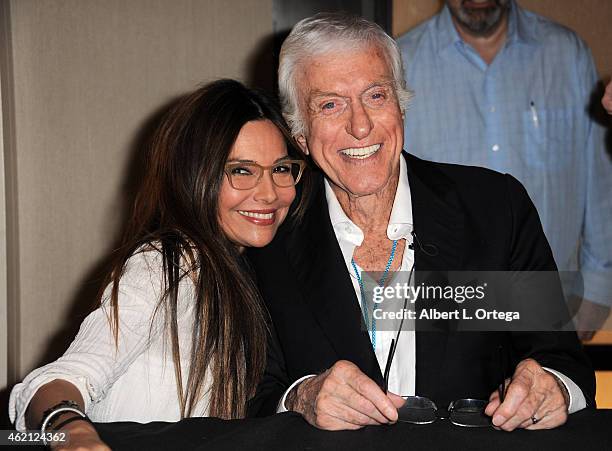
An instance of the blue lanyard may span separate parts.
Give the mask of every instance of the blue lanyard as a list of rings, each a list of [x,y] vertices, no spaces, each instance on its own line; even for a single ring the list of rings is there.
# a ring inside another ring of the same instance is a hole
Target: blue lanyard
[[[371,331],[371,341],[374,352],[376,348],[376,321],[373,314],[373,308],[372,313],[371,327],[370,328],[368,305],[367,299],[365,294],[365,290],[362,278],[355,263],[354,258],[352,258],[351,263],[358,281],[360,289],[361,299],[360,303],[365,323],[367,329]],[[398,240],[393,240],[392,247],[390,255],[383,274],[378,283],[380,287],[384,286],[387,277],[395,255]]]

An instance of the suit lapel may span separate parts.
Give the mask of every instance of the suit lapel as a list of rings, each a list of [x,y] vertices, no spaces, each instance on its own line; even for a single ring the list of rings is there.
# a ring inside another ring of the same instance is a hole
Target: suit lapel
[[[415,244],[415,258],[417,270],[458,270],[462,268],[465,261],[466,235],[466,221],[457,192],[445,175],[429,162],[425,162],[411,155],[407,155],[408,173],[413,213],[414,230],[424,249]],[[434,250],[438,252],[429,252]]]
[[[427,279],[442,275],[448,271],[461,269],[465,260],[466,241],[466,220],[456,191],[445,175],[429,162],[425,162],[411,155],[407,155],[408,174],[411,193],[414,229],[417,239],[414,245],[415,257],[416,283],[427,283]],[[443,330],[437,331],[419,331],[417,325],[416,340],[416,394],[435,399],[438,388],[445,382],[441,379],[449,334],[443,329],[449,326],[448,321],[435,324]],[[435,303],[428,300],[416,303],[417,315],[424,308],[436,307]]]
[[[382,375],[367,332],[364,325],[360,307],[329,217],[322,176],[316,183],[317,189],[313,196],[312,204],[302,226],[291,235],[287,249],[290,260],[295,263],[298,279],[303,290],[309,308],[340,359],[349,360],[361,368],[363,372],[376,381],[382,384]]]

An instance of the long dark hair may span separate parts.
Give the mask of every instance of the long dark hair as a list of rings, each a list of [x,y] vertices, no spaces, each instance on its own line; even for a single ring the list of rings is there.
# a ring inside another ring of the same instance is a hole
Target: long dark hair
[[[164,293],[157,306],[156,313],[164,312],[165,330],[170,336],[181,417],[192,416],[196,405],[203,395],[205,376],[213,382],[210,391],[209,415],[224,418],[244,417],[246,401],[252,396],[265,367],[266,349],[266,316],[256,287],[236,247],[224,234],[218,219],[218,199],[227,158],[242,127],[249,121],[267,119],[273,122],[286,138],[288,151],[294,157],[300,157],[280,112],[272,101],[260,92],[249,89],[236,81],[227,79],[213,82],[179,99],[163,118],[151,142],[143,182],[136,198],[134,208],[108,278],[111,285],[111,324],[117,344],[119,324],[119,285],[128,259],[135,253],[154,248],[162,255]],[[183,383],[177,321],[178,282],[189,276],[195,284],[194,321],[189,372],[185,387]]]

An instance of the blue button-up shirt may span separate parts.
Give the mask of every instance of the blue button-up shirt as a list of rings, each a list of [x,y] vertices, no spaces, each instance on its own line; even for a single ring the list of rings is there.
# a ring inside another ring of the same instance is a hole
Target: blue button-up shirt
[[[482,166],[512,174],[524,184],[536,206],[560,270],[574,271],[580,268],[584,279],[584,298],[608,305],[612,299],[612,163],[604,145],[604,129],[589,117],[587,108],[598,79],[589,49],[573,32],[542,17],[521,9],[513,1],[510,13],[506,43],[488,66],[473,48],[462,40],[455,29],[447,6],[441,13],[399,39],[408,85],[416,94],[405,116],[405,149],[420,157],[436,161]]]

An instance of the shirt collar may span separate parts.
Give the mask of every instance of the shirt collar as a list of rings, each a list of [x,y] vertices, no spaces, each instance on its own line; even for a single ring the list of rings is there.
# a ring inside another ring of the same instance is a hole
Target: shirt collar
[[[436,50],[441,52],[449,48],[462,41],[453,23],[448,6],[445,5],[440,14],[436,16],[433,22]]]
[[[407,164],[405,159],[402,155],[400,158],[400,172],[398,186],[391,213],[387,231],[388,239],[395,240],[408,237],[412,231],[412,222],[413,224],[412,214],[411,193],[407,173]]]
[[[360,246],[364,238],[363,232],[348,217],[343,210],[335,194],[332,189],[329,181],[328,181],[326,176],[324,179],[325,191],[330,219],[331,223],[339,242],[346,241],[350,242],[354,246]],[[343,248],[343,254],[345,253]]]
[[[514,1],[511,1],[509,16],[508,42],[513,43],[520,43],[528,45],[536,45],[538,42],[535,28],[529,23],[530,19],[527,12],[519,7]]]
[[[412,231],[412,210],[410,188],[407,175],[407,164],[404,157],[400,156],[400,171],[398,184],[387,230],[388,239],[395,240],[408,237]],[[338,240],[345,240],[350,242],[355,246],[360,246],[363,241],[364,237],[363,233],[359,227],[355,225],[342,209],[329,181],[325,177],[324,181],[325,187],[325,191],[330,219]]]
[[[514,0],[511,0],[508,21],[508,36],[507,43],[537,44],[537,40],[533,28],[528,25],[525,11],[519,8],[516,4]],[[435,31],[436,41],[436,51],[441,52],[458,44],[463,42],[453,23],[451,15],[447,5],[445,5],[440,14],[433,20],[433,27]]]

